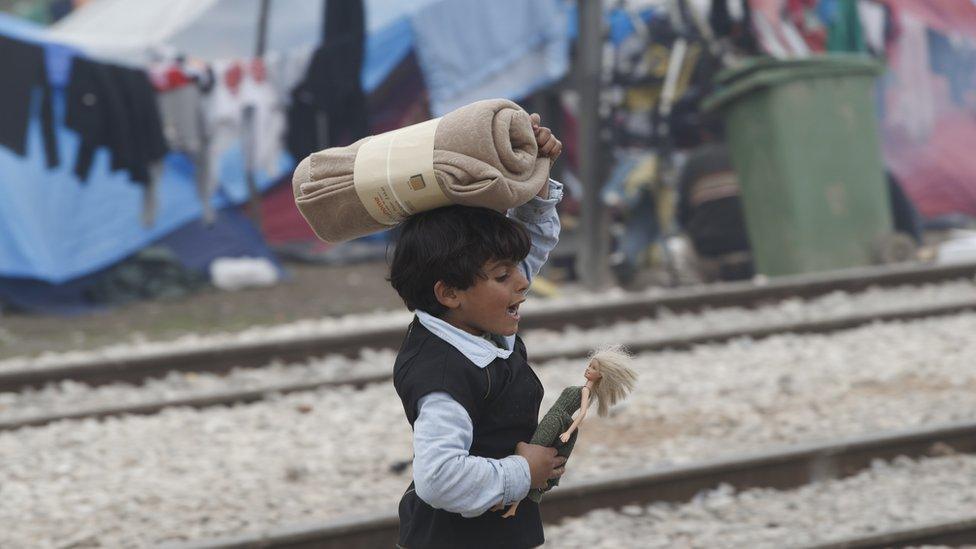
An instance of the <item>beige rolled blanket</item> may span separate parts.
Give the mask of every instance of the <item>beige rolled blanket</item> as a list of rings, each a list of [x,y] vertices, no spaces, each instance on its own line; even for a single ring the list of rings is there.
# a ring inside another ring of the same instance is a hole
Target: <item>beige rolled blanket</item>
[[[449,203],[490,208],[501,211],[523,204],[533,197],[548,180],[550,164],[548,158],[537,158],[537,145],[528,114],[515,103],[504,99],[493,99],[473,103],[445,115],[437,124],[433,139],[433,172],[437,183]],[[311,154],[297,166],[293,179],[293,189],[297,206],[318,237],[329,242],[339,242],[390,228],[373,217],[362,204],[354,185],[354,169],[358,151],[371,137],[366,137],[346,147],[331,148]]]

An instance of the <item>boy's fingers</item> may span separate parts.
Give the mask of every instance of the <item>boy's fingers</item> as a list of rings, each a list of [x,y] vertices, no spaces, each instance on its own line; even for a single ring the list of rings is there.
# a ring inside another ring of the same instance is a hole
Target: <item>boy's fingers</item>
[[[560,467],[564,466],[567,461],[568,458],[564,456],[557,456],[555,460],[555,467]]]
[[[561,143],[554,139],[553,139],[540,148],[540,155],[555,158],[561,153],[562,147]]]
[[[530,116],[530,120],[532,125],[534,129],[541,125],[541,117],[540,115],[536,113],[532,113]]]

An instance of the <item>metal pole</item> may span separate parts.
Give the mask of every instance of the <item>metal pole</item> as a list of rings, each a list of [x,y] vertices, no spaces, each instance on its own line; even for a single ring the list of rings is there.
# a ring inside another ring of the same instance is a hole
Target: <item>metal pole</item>
[[[262,129],[256,128],[255,121],[255,115],[253,107],[247,106],[244,112],[244,130],[243,143],[245,162],[245,175],[249,196],[248,209],[253,222],[261,229],[263,223],[260,196],[257,184],[254,164],[256,133]],[[268,19],[270,0],[261,0],[259,10],[254,55],[257,60],[263,58],[266,50]]]
[[[265,56],[267,39],[268,17],[270,5],[270,0],[261,0],[259,9],[258,30],[255,51],[255,56],[259,58]]]
[[[602,0],[578,0],[578,21],[579,37],[577,48],[576,82],[579,95],[579,175],[583,188],[583,194],[581,207],[580,246],[577,256],[577,272],[588,289],[599,289],[607,286],[609,279],[608,257],[609,253],[609,223],[607,210],[602,204],[600,195],[603,182],[603,151],[599,116],[603,35]]]

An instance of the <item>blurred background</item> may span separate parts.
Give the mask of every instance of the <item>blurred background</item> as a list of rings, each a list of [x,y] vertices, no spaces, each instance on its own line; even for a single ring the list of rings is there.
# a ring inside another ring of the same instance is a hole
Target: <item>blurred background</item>
[[[427,119],[474,100],[500,95],[541,114],[567,147],[553,174],[569,188],[562,205],[563,238],[534,290],[543,298],[576,289],[667,287],[970,254],[976,166],[965,145],[976,131],[971,34],[976,31],[976,7],[970,1],[705,0],[604,2],[599,6],[554,0],[483,5],[477,2],[372,0],[340,6],[313,0],[170,2],[3,0],[0,22],[5,76],[13,84],[2,99],[0,297],[2,355],[106,342],[123,330],[162,336],[398,306],[384,280],[389,232],[335,246],[317,241],[294,206],[288,181],[296,160],[318,150]]]
[[[290,177],[298,161],[313,152],[436,117],[473,101],[504,96],[539,114],[565,145],[551,176],[565,184],[561,241],[532,287],[523,327],[549,396],[577,378],[577,363],[594,344],[623,343],[637,350],[646,393],[590,435],[572,480],[760,450],[973,419],[975,316],[976,218],[976,0],[0,0],[0,503],[0,523],[17,524],[0,543],[12,547],[119,547],[223,536],[380,509],[389,512],[409,480],[409,433],[386,377],[409,317],[386,279],[395,230],[340,244],[319,242],[295,207]],[[880,500],[889,506],[836,536],[884,530],[910,517],[933,521],[972,508],[976,461],[869,463],[901,454],[945,457],[974,449],[976,424],[898,443],[843,461],[797,465],[798,478],[828,478],[869,467],[872,478],[762,507],[767,495],[738,497],[732,489],[783,478],[764,470],[691,501],[699,507],[636,507],[554,529],[555,547],[790,546],[814,539]],[[880,478],[931,479],[930,500],[881,487]],[[647,545],[587,536],[601,529],[642,535]],[[347,429],[368,411],[391,428]],[[791,522],[776,512],[827,508]],[[757,516],[754,528],[730,533],[714,524],[745,524]],[[379,546],[335,538],[336,547]],[[690,499],[703,484],[673,497]],[[806,527],[812,537],[788,537]]]

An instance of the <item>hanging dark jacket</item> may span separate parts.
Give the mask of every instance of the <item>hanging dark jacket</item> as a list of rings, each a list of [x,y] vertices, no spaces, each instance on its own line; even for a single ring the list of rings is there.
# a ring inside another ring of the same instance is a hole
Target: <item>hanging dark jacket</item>
[[[44,48],[0,35],[0,75],[3,75],[3,84],[0,89],[0,145],[22,156],[26,155],[27,133],[31,112],[31,103],[34,90],[40,89],[41,99],[41,120],[47,166],[52,168],[58,164],[58,152],[53,122],[53,112],[50,86],[47,78]]]
[[[361,85],[361,73],[363,64],[365,43],[365,14],[362,0],[326,0],[323,42],[313,53],[306,75],[292,93],[292,103],[288,112],[287,148],[295,158],[302,158],[324,147],[343,145],[365,136],[368,131],[366,97]],[[319,118],[324,114],[327,135],[320,135]]]
[[[82,180],[88,179],[95,151],[100,147],[106,147],[110,150],[112,170],[127,170],[134,182],[145,184],[149,183],[149,165],[161,160],[167,151],[155,91],[143,71],[93,61],[76,57],[73,62],[67,96],[66,126],[78,133],[80,141],[74,172]]]

